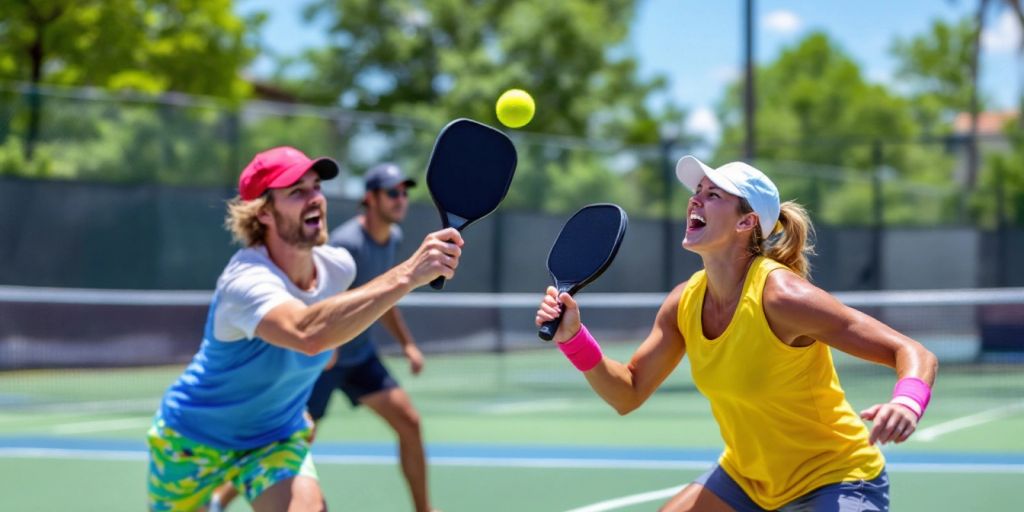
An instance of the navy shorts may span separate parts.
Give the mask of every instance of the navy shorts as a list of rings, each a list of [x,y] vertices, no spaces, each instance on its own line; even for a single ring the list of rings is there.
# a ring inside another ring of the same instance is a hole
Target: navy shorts
[[[820,487],[788,503],[778,510],[782,512],[868,512],[889,510],[889,479],[884,469],[878,477],[867,481],[862,480],[836,483]],[[762,512],[766,510],[757,505],[742,489],[717,463],[712,469],[696,479],[695,483],[702,485],[724,501],[737,512]]]
[[[307,402],[307,409],[314,420],[318,420],[324,416],[333,391],[338,388],[345,393],[353,406],[358,406],[361,398],[379,391],[398,387],[398,383],[390,374],[377,355],[373,356],[354,366],[345,366],[337,365],[321,373]]]

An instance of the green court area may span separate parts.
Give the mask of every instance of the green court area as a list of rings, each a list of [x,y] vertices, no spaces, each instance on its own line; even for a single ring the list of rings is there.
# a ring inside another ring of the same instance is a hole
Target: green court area
[[[680,367],[642,409],[622,418],[600,400],[556,350],[549,349],[499,354],[428,355],[424,374],[411,378],[404,360],[388,358],[389,366],[409,391],[422,415],[431,467],[431,489],[436,505],[446,511],[479,511],[652,510],[713,462],[721,443],[706,401],[694,389],[687,367]],[[144,508],[146,460],[144,434],[163,389],[176,377],[181,367],[130,369],[20,371],[0,373],[0,488],[5,510],[138,510]],[[893,510],[1013,510],[1024,475],[1024,375],[1018,364],[943,365],[929,412],[912,442],[885,449],[892,483]],[[408,510],[406,490],[396,464],[390,430],[367,410],[350,408],[343,395],[336,395],[328,417],[323,421],[314,453],[327,499],[333,510]],[[840,377],[854,407],[859,410],[888,397],[894,380],[891,370],[839,360]],[[611,345],[607,352],[620,360],[628,358],[633,345]],[[242,502],[230,510],[248,510]]]

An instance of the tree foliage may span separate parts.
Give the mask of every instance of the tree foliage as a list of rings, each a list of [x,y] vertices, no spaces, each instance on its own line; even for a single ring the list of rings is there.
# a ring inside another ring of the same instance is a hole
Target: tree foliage
[[[985,164],[979,177],[978,192],[974,195],[972,203],[973,211],[980,225],[992,228],[999,227],[1001,222],[1007,225],[1024,226],[1024,130],[1019,123],[1010,121],[1005,128],[1006,146],[1002,151],[993,151],[986,155]]]
[[[173,97],[146,107],[131,104],[160,93],[184,93],[216,97],[228,109],[250,95],[251,86],[240,73],[259,51],[253,35],[265,16],[259,13],[242,19],[233,12],[231,0],[35,0],[0,3],[0,81],[32,84],[22,97],[6,92],[2,108],[8,121],[1,132],[0,171],[36,177],[207,183],[222,181],[224,173],[211,170],[212,162],[228,162],[231,151],[227,147],[233,130],[231,118],[206,109],[175,108]],[[130,93],[121,107],[82,100],[80,91],[71,93],[72,101],[49,91],[55,86],[85,86]],[[219,145],[206,137],[222,137]]]
[[[495,122],[494,102],[501,91],[515,86],[531,91],[539,107],[529,130],[562,135],[625,138],[627,142],[658,142],[658,126],[665,121],[679,121],[679,111],[655,112],[646,105],[650,95],[665,88],[664,78],[640,79],[635,59],[626,54],[623,46],[634,14],[635,0],[569,0],[562,2],[527,0],[514,2],[463,0],[320,0],[307,9],[307,17],[326,23],[331,37],[328,47],[310,53],[313,75],[295,84],[304,98],[358,109],[421,115],[438,120],[460,115]]]
[[[990,102],[980,88],[971,69],[976,65],[980,33],[987,8],[995,5],[1011,9],[1023,27],[1020,2],[978,3],[978,11],[973,19],[967,18],[953,24],[935,20],[926,33],[895,42],[892,51],[897,60],[897,77],[908,91],[920,122],[937,134],[952,133],[952,120],[958,114],[969,111],[973,115],[985,110]],[[1007,127],[1004,136],[1008,143],[1006,150],[1000,150],[1000,141],[996,140],[981,147],[989,150],[978,158],[979,170],[972,169],[971,154],[967,155],[965,174],[956,181],[968,184],[971,210],[978,223],[991,227],[998,224],[999,202],[996,197],[1002,195],[1004,219],[1019,222],[1020,212],[1024,211],[1020,199],[1024,189],[1021,185],[1021,178],[1024,174],[1024,160],[1019,149],[1022,140],[1021,125]],[[955,140],[954,149],[969,152],[977,150],[976,129],[973,125],[965,140],[960,134]],[[974,185],[975,170],[979,182]]]
[[[63,0],[32,0],[0,3],[0,79],[64,85],[82,85],[156,93],[171,91],[238,99],[248,96],[250,88],[240,72],[257,54],[258,48],[253,35],[264,17],[261,13],[244,19],[234,14],[231,0],[82,0],[74,2]]]
[[[918,145],[921,131],[914,118],[911,102],[895,94],[882,85],[869,83],[862,76],[859,65],[825,33],[812,33],[781,53],[777,59],[757,69],[757,155],[759,161],[791,163],[779,166],[778,171],[789,182],[790,189],[783,187],[782,194],[811,204],[812,212],[834,222],[868,224],[874,220],[871,180],[882,164],[886,167],[885,178],[891,182],[911,180],[925,188],[948,186],[952,163],[939,146]],[[723,122],[723,137],[715,157],[716,161],[737,159],[743,136],[742,115],[742,83],[731,85],[719,110]],[[909,191],[903,200],[890,197],[892,205],[885,214],[888,222],[924,222],[955,217],[955,210],[948,208],[946,191],[931,215],[919,215],[921,211],[914,201],[935,203],[932,191]],[[829,200],[815,205],[825,190],[830,191]]]
[[[1000,11],[1005,8],[1010,9],[1015,16],[1018,30],[1024,29],[1024,8],[1020,0],[975,0],[975,11],[973,21],[969,23],[972,32],[967,63],[967,73],[971,86],[969,90],[968,105],[968,110],[970,117],[969,131],[966,142],[966,168],[965,183],[968,189],[973,191],[976,185],[976,181],[980,159],[978,143],[979,127],[979,116],[982,110],[981,93],[980,89],[982,37],[985,31],[989,10]],[[1020,44],[1020,50],[1024,55],[1024,44]]]
[[[894,77],[904,86],[913,102],[917,119],[921,125],[935,133],[947,131],[955,114],[969,110],[973,85],[971,79],[970,66],[973,41],[975,29],[971,20],[964,19],[952,24],[938,19],[932,23],[927,32],[913,36],[908,39],[897,38],[892,44],[891,53],[896,59],[897,66]]]
[[[636,0],[501,1],[497,0],[318,0],[307,9],[306,17],[329,28],[329,44],[302,57],[310,76],[283,81],[299,98],[312,102],[411,117],[438,128],[454,117],[468,117],[498,126],[493,104],[502,91],[514,87],[529,90],[538,106],[534,119],[524,130],[579,139],[608,139],[624,145],[652,145],[658,143],[663,126],[681,127],[683,111],[670,105],[658,111],[651,107],[651,98],[667,89],[664,77],[641,78],[637,63],[624,46],[636,7]],[[594,198],[628,201],[600,157],[575,154],[544,157],[560,150],[534,150],[523,147],[516,186],[529,189],[507,199],[510,206],[537,208],[557,202],[560,179],[592,184]],[[660,165],[639,166],[634,172],[654,175],[637,181],[647,187],[637,207],[650,213],[664,212],[666,206],[659,203]]]

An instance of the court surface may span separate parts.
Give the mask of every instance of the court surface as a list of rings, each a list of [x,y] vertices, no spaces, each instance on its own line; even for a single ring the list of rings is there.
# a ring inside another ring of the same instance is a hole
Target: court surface
[[[403,359],[388,359],[388,364],[412,396],[423,417],[434,505],[445,511],[546,511],[653,510],[712,463],[720,450],[720,439],[706,402],[694,389],[687,368],[681,366],[643,408],[622,418],[590,391],[582,377],[553,349],[500,354],[429,355],[422,376],[410,377]],[[139,510],[145,508],[145,432],[162,391],[180,371],[180,366],[139,369],[30,371],[0,373],[0,487],[4,510]],[[1024,377],[1020,365],[944,365],[929,412],[912,442],[885,449],[892,485],[892,510],[1011,510],[1018,506],[1024,471]],[[314,448],[314,456],[331,510],[409,510],[407,493],[395,461],[395,450],[389,429],[365,409],[351,409],[341,395],[336,395]],[[840,357],[840,378],[856,410],[888,398],[895,378],[886,368],[848,364]],[[606,352],[623,361],[632,350],[632,345],[613,345]],[[250,510],[240,501],[229,510]]]

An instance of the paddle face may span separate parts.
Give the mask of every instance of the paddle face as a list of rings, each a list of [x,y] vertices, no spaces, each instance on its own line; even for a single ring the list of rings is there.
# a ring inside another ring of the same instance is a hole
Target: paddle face
[[[463,118],[452,121],[441,130],[435,143],[426,172],[427,186],[441,216],[443,227],[453,227],[461,231],[471,224],[494,211],[507,194],[517,165],[517,153],[510,139],[499,130],[475,121]],[[444,278],[439,278],[430,284],[436,289],[443,288]]]
[[[562,228],[548,255],[547,266],[555,286],[560,293],[566,292],[573,296],[584,287],[599,277],[611,264],[619,249],[628,225],[628,218],[624,210],[615,204],[595,204],[584,207],[573,215]],[[560,322],[560,318],[544,323],[538,335],[545,340],[551,340]]]

